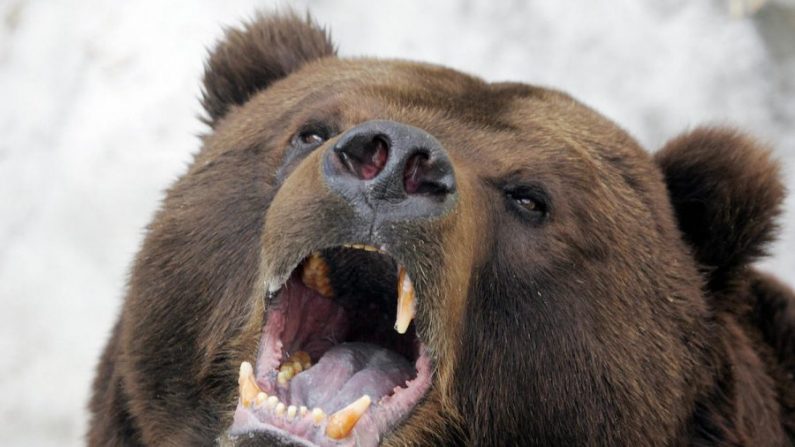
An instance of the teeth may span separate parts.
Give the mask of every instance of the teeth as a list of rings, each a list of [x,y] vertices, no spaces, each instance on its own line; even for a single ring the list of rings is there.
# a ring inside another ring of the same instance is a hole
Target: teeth
[[[313,253],[307,260],[303,268],[302,275],[302,282],[308,287],[316,291],[323,297],[330,298],[333,296],[333,290],[328,277],[329,267],[327,263],[320,257],[318,253]]]
[[[289,357],[288,361],[291,361],[294,365],[294,370],[296,364],[300,364],[302,370],[308,369],[311,365],[311,359],[308,353],[304,351],[297,351]]]
[[[292,377],[292,374],[287,371],[280,371],[277,376],[277,380],[280,385],[286,386],[289,381]],[[290,372],[291,370],[293,368],[290,368]]]
[[[295,371],[292,365],[292,363],[288,364],[283,364],[280,368],[280,372],[285,374],[288,380],[292,378],[295,374]]]
[[[331,438],[339,440],[348,436],[360,418],[367,410],[372,402],[368,395],[363,395],[362,397],[330,416],[326,428],[326,435]]]
[[[398,276],[398,296],[397,315],[394,328],[399,334],[404,334],[413,319],[415,315],[415,293],[413,285],[409,276],[404,268],[400,265]]]
[[[313,422],[314,425],[319,426],[325,418],[326,416],[322,409],[318,408],[314,408],[311,413]]]
[[[254,403],[258,407],[266,407],[273,411],[277,416],[286,416],[290,421],[295,420],[297,416],[304,417],[310,413],[309,409],[305,406],[287,405],[279,400],[277,396],[268,394],[260,390],[256,383],[252,365],[248,362],[241,362],[239,378],[239,390],[241,402],[244,407],[251,407]],[[311,413],[313,423],[318,426],[322,423],[326,416],[322,409],[318,408],[314,408]],[[295,363],[300,365],[300,361],[309,362],[309,357],[307,353],[300,351],[291,356]],[[334,414],[339,415],[346,411],[352,414],[350,409],[358,402],[363,399],[358,400],[344,409]],[[351,429],[361,415],[360,414],[352,421]],[[365,411],[365,406],[361,413]],[[352,418],[349,414],[348,419]],[[367,405],[369,405],[369,396],[368,401]]]
[[[366,251],[377,252],[378,250],[377,248],[369,245],[361,244],[351,244],[350,247],[356,249],[364,250]]]
[[[298,351],[289,357],[280,367],[277,376],[277,380],[281,385],[286,386],[289,381],[296,375],[312,366],[309,354],[303,351]]]
[[[250,407],[255,401],[261,391],[256,383],[256,380],[253,373],[253,366],[248,362],[245,361],[241,363],[238,382],[239,384],[239,391],[241,403],[245,407]]]
[[[381,249],[370,245],[362,244],[343,244],[344,247],[363,250],[371,252],[375,252],[386,253]]]

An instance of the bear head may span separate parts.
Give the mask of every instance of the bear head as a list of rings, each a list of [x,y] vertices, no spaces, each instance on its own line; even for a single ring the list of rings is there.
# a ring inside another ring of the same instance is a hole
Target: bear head
[[[122,315],[95,383],[93,441],[128,438],[141,443],[271,445],[580,445],[673,444],[709,430],[707,405],[725,358],[725,331],[715,316],[715,297],[730,296],[737,279],[770,238],[783,192],[768,153],[747,137],[726,129],[700,129],[675,139],[653,158],[615,124],[562,92],[515,83],[490,83],[449,69],[415,62],[337,57],[327,34],[307,19],[288,15],[257,18],[242,29],[228,31],[206,65],[203,102],[210,131],[186,173],[170,188],[134,266]]]

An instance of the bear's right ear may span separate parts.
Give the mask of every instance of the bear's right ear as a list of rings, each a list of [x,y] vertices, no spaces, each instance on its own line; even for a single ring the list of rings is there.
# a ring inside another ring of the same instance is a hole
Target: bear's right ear
[[[662,170],[680,229],[701,266],[708,270],[708,286],[713,290],[719,290],[730,284],[740,269],[764,254],[765,246],[773,239],[776,228],[775,219],[780,211],[785,192],[779,173],[779,165],[772,159],[770,150],[758,144],[754,139],[730,129],[714,128],[700,128],[680,136],[667,143],[655,156],[655,160]]]
[[[281,15],[269,16],[259,15],[252,21],[244,25],[242,29],[228,29],[225,35],[212,52],[205,66],[202,103],[208,116],[204,119],[211,127],[233,107],[244,103],[255,93],[266,88],[273,82],[290,74],[309,61],[335,55],[335,50],[327,32],[321,28],[308,16],[303,19],[292,13]]]

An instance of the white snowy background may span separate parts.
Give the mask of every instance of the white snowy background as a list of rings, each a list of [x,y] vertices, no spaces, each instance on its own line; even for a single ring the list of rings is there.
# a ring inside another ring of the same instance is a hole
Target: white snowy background
[[[221,34],[223,26],[234,25],[260,8],[286,7],[288,3],[198,0],[77,1],[0,0],[0,442],[4,445],[70,446],[82,444],[87,421],[86,404],[95,363],[119,310],[130,264],[164,189],[182,172],[199,145],[199,85],[206,51]],[[645,2],[630,0],[592,1],[388,1],[319,0],[294,3],[292,7],[310,9],[318,21],[330,27],[342,54],[420,59],[475,73],[489,80],[517,80],[565,89],[619,123],[653,151],[675,134],[701,123],[727,123],[747,129],[772,145],[783,164],[789,188],[795,192],[795,1],[770,0],[755,13],[732,14],[729,0],[689,0]],[[795,284],[795,200],[788,200],[781,235],[764,267]]]

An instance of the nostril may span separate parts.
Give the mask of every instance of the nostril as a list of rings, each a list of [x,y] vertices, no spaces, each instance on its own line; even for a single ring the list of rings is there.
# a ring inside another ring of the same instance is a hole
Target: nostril
[[[428,158],[428,155],[423,153],[417,153],[409,158],[407,161],[404,172],[404,185],[405,191],[409,194],[414,194],[419,193],[419,190],[422,185],[422,173],[426,170]]]
[[[432,135],[422,129],[393,121],[373,120],[358,125],[341,134],[336,142],[323,156],[321,169],[327,186],[364,216],[375,213],[387,220],[412,220],[439,216],[452,209],[457,202],[457,183],[452,161],[442,144]]]
[[[409,194],[445,195],[454,192],[454,182],[450,174],[451,170],[448,163],[444,160],[431,161],[429,155],[424,152],[418,152],[410,157],[406,163],[404,171],[404,185],[405,191]]]
[[[340,160],[348,170],[359,178],[365,180],[369,180],[375,178],[383,169],[389,157],[389,144],[383,136],[378,135],[360,144],[348,144],[342,147],[337,150],[338,156]]]
[[[365,163],[362,164],[362,177],[366,179],[371,179],[378,175],[386,164],[389,154],[389,147],[384,138],[377,136],[372,140],[367,152],[368,158]]]

